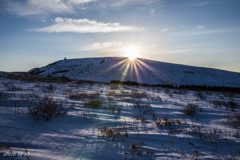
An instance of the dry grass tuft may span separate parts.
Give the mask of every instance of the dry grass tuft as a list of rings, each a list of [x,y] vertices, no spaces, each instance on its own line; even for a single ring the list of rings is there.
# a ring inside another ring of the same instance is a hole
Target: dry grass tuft
[[[191,116],[194,116],[196,112],[199,107],[198,105],[194,104],[188,104],[188,105],[184,107],[183,113]]]
[[[87,102],[83,103],[88,107],[90,108],[99,109],[102,105],[103,103],[101,99],[94,98],[90,98]]]
[[[61,103],[54,102],[52,98],[45,97],[42,99],[40,99],[40,101],[30,105],[29,107],[28,105],[28,113],[30,114],[37,119],[42,119],[47,121],[53,118],[54,118],[65,115],[67,112],[66,107],[65,109]]]

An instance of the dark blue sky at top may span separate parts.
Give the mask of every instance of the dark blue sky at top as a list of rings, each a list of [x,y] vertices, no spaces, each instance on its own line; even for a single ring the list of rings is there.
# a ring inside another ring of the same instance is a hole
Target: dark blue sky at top
[[[57,0],[8,0],[10,1],[0,0],[0,70],[11,71],[25,71],[34,67],[39,67],[60,59],[65,57],[70,58],[113,56],[123,56],[122,49],[126,46],[137,46],[141,48],[141,57],[162,61],[192,65],[218,68],[240,72],[240,48],[239,44],[240,40],[240,0],[151,0],[147,1],[139,0],[124,0],[120,1],[110,0],[89,0],[92,2],[80,3],[81,0],[77,1]],[[61,26],[67,26],[67,30],[58,31]],[[122,31],[120,30],[122,26],[133,28]],[[87,22],[88,31],[82,31],[82,28],[86,27]],[[102,23],[106,27],[115,27],[113,28],[100,28]],[[85,18],[85,22],[74,22]],[[77,32],[71,24],[76,24]],[[62,22],[56,21],[59,16]],[[106,33],[101,31],[106,29]],[[115,29],[114,33],[111,29]],[[113,25],[117,23],[120,25]]]

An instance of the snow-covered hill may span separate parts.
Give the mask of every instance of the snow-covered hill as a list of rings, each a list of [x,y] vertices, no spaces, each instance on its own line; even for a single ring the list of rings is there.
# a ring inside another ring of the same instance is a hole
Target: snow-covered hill
[[[130,61],[126,58],[120,57],[105,57],[103,58],[87,58],[77,59],[61,60],[38,69],[33,69],[29,71],[29,73],[49,76],[58,77],[66,77],[70,79],[81,80],[86,80],[102,82],[109,82],[113,80],[130,81],[147,84],[162,85],[193,85],[200,86],[235,87],[240,88],[240,73],[231,72],[222,70],[207,68],[197,67],[154,61],[140,58],[134,61]]]

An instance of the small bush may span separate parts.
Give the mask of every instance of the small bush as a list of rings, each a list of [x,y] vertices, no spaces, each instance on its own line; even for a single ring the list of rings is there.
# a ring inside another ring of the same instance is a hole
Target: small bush
[[[145,91],[141,92],[132,91],[132,97],[135,98],[143,98],[147,96],[147,93]]]
[[[222,106],[226,105],[226,102],[225,101],[215,100],[213,101],[212,102],[212,103],[215,107]]]
[[[167,88],[165,89],[164,90],[165,94],[169,94],[170,92],[171,91]]]
[[[150,100],[162,102],[162,98],[159,96],[153,96],[149,97]]]
[[[196,91],[195,96],[202,100],[206,99],[206,94],[203,92],[197,92]]]
[[[43,92],[53,92],[57,89],[56,88],[53,84],[49,84],[51,85],[46,86],[45,85],[42,89]]]
[[[69,98],[73,100],[78,100],[86,98],[89,98],[91,96],[86,93],[82,92],[83,93],[75,93],[69,94]]]
[[[47,121],[53,118],[57,118],[56,117],[65,115],[67,112],[66,108],[63,107],[62,104],[60,104],[52,100],[54,99],[51,98],[45,97],[38,102],[29,106],[28,107],[28,113],[32,115],[33,116],[38,119],[42,119]]]
[[[107,99],[109,102],[113,102],[114,100],[114,98],[112,97],[107,97]]]
[[[110,87],[111,90],[115,90],[120,89],[120,86],[116,84],[111,84]]]
[[[103,103],[102,100],[94,98],[91,98],[86,102],[85,103],[86,106],[91,108],[98,109],[102,106]]]
[[[82,99],[82,95],[78,93],[73,93],[75,94],[69,94],[69,98],[75,100],[77,100]]]
[[[216,100],[214,101],[212,101],[212,102],[216,108],[223,106],[225,106],[226,109],[229,110],[233,111],[237,108],[239,104],[238,103],[233,101],[234,100],[229,100],[228,102],[224,101]]]
[[[226,107],[228,110],[232,110],[233,111],[237,108],[239,104],[238,103],[231,100],[227,102]]]
[[[175,94],[181,95],[185,95],[189,92],[186,90],[174,89],[173,92]]]
[[[109,90],[108,95],[114,96],[118,96],[120,94],[118,94],[114,91],[110,91]]]
[[[240,114],[238,113],[234,113],[236,114],[232,114],[228,115],[227,121],[230,123],[231,123],[231,125],[235,128],[237,128],[240,124]]]
[[[188,104],[188,105],[184,107],[183,113],[188,114],[186,115],[194,116],[196,112],[199,107],[198,105],[194,104]]]
[[[239,123],[240,123],[240,114],[238,113],[236,113],[235,116],[236,121]]]
[[[117,115],[121,113],[121,108],[116,109],[116,107],[112,105],[108,105],[108,106],[104,108],[104,109],[109,111],[115,115]]]

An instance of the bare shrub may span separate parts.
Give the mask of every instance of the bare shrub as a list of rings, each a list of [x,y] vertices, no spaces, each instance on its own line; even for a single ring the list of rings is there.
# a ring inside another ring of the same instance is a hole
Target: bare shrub
[[[162,102],[162,98],[159,96],[153,96],[149,97],[150,100]]]
[[[154,111],[150,104],[137,102],[134,104],[134,108],[135,106],[138,110],[134,116],[135,119],[136,117],[136,120],[140,120],[142,123],[146,123],[147,121],[146,117],[144,116],[150,115],[148,116],[153,116],[154,118],[155,114]]]
[[[114,98],[113,97],[109,97],[108,95],[107,99],[109,102],[113,102],[114,100]]]
[[[184,95],[185,95],[189,92],[186,90],[178,89],[174,89],[173,92],[173,94]]]
[[[93,98],[91,98],[86,102],[83,104],[86,105],[86,106],[91,108],[98,109],[102,106],[103,103],[101,99]]]
[[[199,155],[199,151],[198,150],[194,150],[194,154],[192,155],[191,160],[195,159],[196,160],[197,160]]]
[[[70,99],[75,100],[87,99],[87,98],[91,99],[95,99],[99,97],[100,95],[100,93],[99,92],[95,92],[90,94],[91,93],[81,92],[77,92],[75,93],[70,93],[68,96]]]
[[[233,93],[229,92],[231,93],[227,92],[225,93],[223,93],[224,98],[225,97],[232,98],[235,96],[235,93]]]
[[[240,122],[240,114],[238,113],[236,113],[235,115],[235,119],[239,124]]]
[[[60,103],[55,102],[52,98],[45,97],[39,101],[28,106],[28,113],[30,114],[37,119],[42,119],[47,121],[53,118],[54,118],[65,115],[67,113],[67,109],[63,107],[64,106]]]
[[[33,86],[35,87],[39,87],[42,86],[38,83],[37,83]]]
[[[114,96],[118,97],[122,94],[115,91],[112,91],[112,90],[108,92],[108,95],[113,96]]]
[[[180,125],[181,123],[181,121],[179,120],[171,120],[166,117],[162,118],[164,119],[156,119],[155,122],[158,126],[161,125],[166,126],[164,127],[169,127],[173,125]]]
[[[33,99],[40,99],[41,98],[39,94],[33,93],[27,93],[29,94],[24,94],[23,93],[22,98]]]
[[[96,126],[96,128],[100,131],[101,135],[102,136],[112,140],[113,141],[118,138],[119,139],[123,140],[123,141],[127,138],[129,138],[129,136],[127,131],[125,127],[120,127],[116,128],[103,126],[105,127],[101,129]]]
[[[135,98],[143,98],[147,96],[147,93],[145,91],[141,92],[132,91],[132,97]]]
[[[151,115],[155,112],[154,111],[150,104],[137,102],[133,105],[138,108],[139,113],[142,115],[146,115],[147,114]]]
[[[134,102],[136,103],[133,105],[139,108],[151,107],[151,105],[147,103]]]
[[[115,115],[117,115],[121,113],[121,108],[115,109],[117,108],[113,105],[108,105],[108,106],[104,108],[104,109],[109,111]]]
[[[237,128],[240,124],[240,114],[238,113],[234,113],[236,114],[229,114],[227,118],[227,122],[228,122],[235,128]]]
[[[238,130],[236,130],[234,134],[233,132],[233,136],[237,137],[238,139],[240,136],[240,131]]]
[[[100,97],[101,93],[98,91],[96,91],[90,94],[89,95],[87,98],[94,99],[96,99]]]
[[[226,105],[226,102],[224,101],[219,100],[215,100],[211,102],[215,107],[222,106]]]
[[[89,98],[90,96],[90,95],[84,92],[80,92],[78,93],[73,93],[69,94],[69,98],[73,100],[78,100],[86,98]]]
[[[23,77],[27,76],[23,74],[11,73],[9,74],[8,74],[6,78],[8,79],[19,80],[24,80],[25,78]]]
[[[6,83],[4,83],[4,85],[7,89],[7,90],[11,91],[15,91],[22,90],[22,88],[18,86],[10,85]]]
[[[170,93],[170,89],[166,88],[164,90],[165,94],[169,94]]]
[[[9,97],[9,95],[5,93],[1,92],[0,93],[0,100],[4,99],[8,99]]]
[[[29,155],[29,153],[25,145],[20,137],[16,137],[17,140],[20,141],[21,144],[24,149],[24,153],[25,151],[24,155],[25,155],[27,160],[30,160]]]
[[[195,93],[195,96],[202,100],[206,99],[206,93],[202,92],[199,92],[199,91]]]
[[[185,114],[192,116],[194,116],[197,110],[198,108],[199,110],[199,106],[195,104],[188,104],[188,105],[184,107],[183,112]]]
[[[12,155],[14,155],[12,147],[7,143],[2,143],[0,146],[0,148],[3,153],[6,153],[13,158],[10,159],[14,160],[14,156]]]
[[[51,85],[46,86],[45,85],[42,89],[43,92],[53,92],[57,89],[56,88],[53,84],[49,84]]]
[[[115,90],[120,89],[120,86],[116,84],[111,84],[110,87],[111,90]]]
[[[203,140],[203,135],[200,125],[194,125],[196,124],[192,125],[191,132],[195,133],[197,137],[198,135],[200,139]]]
[[[138,155],[155,156],[154,155],[154,153],[151,149],[151,151],[144,148],[141,146],[145,143],[141,142],[139,143],[131,143],[128,148],[130,153],[134,153]]]
[[[229,110],[233,111],[237,108],[239,104],[238,103],[233,101],[234,100],[229,100],[226,105],[226,108]]]
[[[163,117],[163,119],[159,118],[158,119],[156,118],[153,119],[155,123],[157,126],[162,128],[162,126],[165,130],[166,128],[168,132],[168,134],[173,134],[173,132],[181,132],[185,127],[185,126],[184,122],[180,121],[179,119],[173,120],[170,119],[166,117]]]
[[[222,106],[225,106],[226,109],[229,110],[233,111],[237,108],[239,104],[238,103],[233,101],[234,100],[229,100],[228,102],[219,100],[216,100],[212,101],[212,102],[216,108],[218,108]]]

